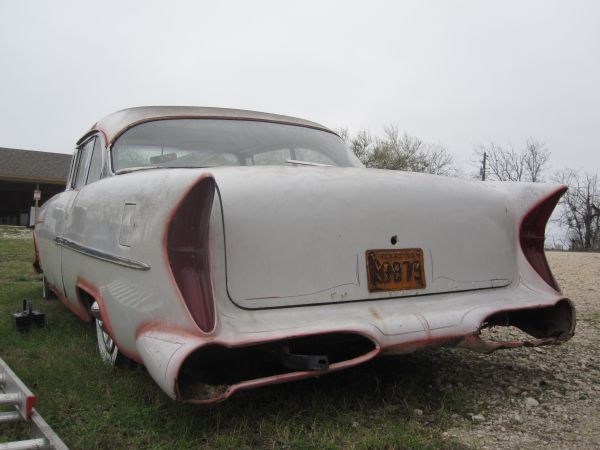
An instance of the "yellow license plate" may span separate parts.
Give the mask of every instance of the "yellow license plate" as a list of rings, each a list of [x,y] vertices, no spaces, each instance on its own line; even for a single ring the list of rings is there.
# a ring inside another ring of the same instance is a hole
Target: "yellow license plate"
[[[366,250],[366,259],[368,279],[368,288],[370,292],[381,291],[394,291],[403,290],[424,289],[426,286],[423,253],[422,249],[414,248],[408,249]]]

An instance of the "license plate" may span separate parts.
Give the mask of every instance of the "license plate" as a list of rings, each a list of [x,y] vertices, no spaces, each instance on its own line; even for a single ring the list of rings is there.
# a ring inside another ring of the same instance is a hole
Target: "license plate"
[[[381,291],[392,291],[422,289],[426,288],[423,254],[422,249],[414,248],[408,249],[366,250],[366,259],[368,279],[368,288],[370,292]]]

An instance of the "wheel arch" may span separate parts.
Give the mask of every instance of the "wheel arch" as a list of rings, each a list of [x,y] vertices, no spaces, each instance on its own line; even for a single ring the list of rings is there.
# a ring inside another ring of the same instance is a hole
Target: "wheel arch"
[[[93,316],[89,313],[91,306],[95,301],[98,304],[103,325],[105,331],[116,344],[122,354],[129,359],[141,364],[143,364],[139,356],[123,348],[119,341],[115,336],[108,313],[107,314],[105,303],[98,289],[92,284],[86,280],[78,277],[76,285],[76,291],[78,300],[81,305],[85,307],[90,317],[90,323],[93,323]]]

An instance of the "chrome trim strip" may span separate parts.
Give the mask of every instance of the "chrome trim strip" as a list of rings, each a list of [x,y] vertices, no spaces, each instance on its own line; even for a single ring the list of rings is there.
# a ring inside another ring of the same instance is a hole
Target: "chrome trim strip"
[[[149,270],[151,266],[145,263],[114,255],[107,253],[101,251],[93,248],[87,247],[65,238],[57,236],[54,240],[57,245],[61,246],[85,255],[101,260],[134,269],[141,270]]]

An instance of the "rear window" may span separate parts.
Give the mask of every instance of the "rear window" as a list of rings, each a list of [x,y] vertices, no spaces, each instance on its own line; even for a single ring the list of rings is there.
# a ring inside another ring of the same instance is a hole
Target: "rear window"
[[[125,132],[112,147],[112,165],[115,172],[151,167],[209,167],[233,165],[283,165],[301,162],[346,167],[362,167],[361,163],[338,136],[329,132],[305,127],[257,121],[239,120],[191,119],[166,119],[140,124]]]

